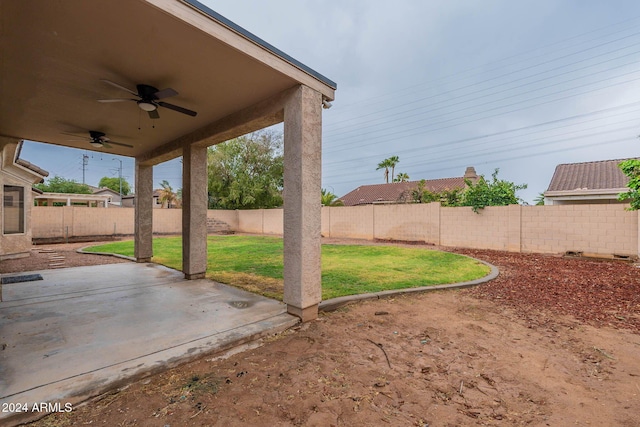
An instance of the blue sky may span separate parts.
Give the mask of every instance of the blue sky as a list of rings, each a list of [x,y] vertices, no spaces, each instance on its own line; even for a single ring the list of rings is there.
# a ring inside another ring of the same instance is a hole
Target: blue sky
[[[312,0],[204,0],[203,3],[339,84],[334,107],[323,112],[323,186],[341,196],[357,186],[384,182],[382,172],[375,169],[378,162],[395,154],[401,159],[395,171],[407,173],[412,180],[461,176],[467,166],[474,166],[478,173],[488,176],[498,167],[501,178],[530,186],[519,193],[528,203],[546,189],[557,164],[640,156],[640,11],[640,1],[483,0],[399,0],[395,2],[376,0],[328,1]],[[55,174],[82,181],[82,151],[27,144],[21,156]],[[112,155],[87,152],[86,183],[96,185],[101,176],[117,176],[118,163]],[[180,188],[181,164],[175,161],[154,167],[154,185],[165,179]],[[133,182],[133,160],[123,159],[123,175]]]

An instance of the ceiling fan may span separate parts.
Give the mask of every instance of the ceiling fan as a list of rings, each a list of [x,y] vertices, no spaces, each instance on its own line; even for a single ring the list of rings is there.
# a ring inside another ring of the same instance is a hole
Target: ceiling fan
[[[171,88],[160,90],[150,85],[140,84],[136,85],[137,92],[105,79],[100,80],[105,83],[127,92],[137,97],[138,99],[127,98],[107,99],[99,99],[98,102],[106,103],[131,101],[136,102],[139,108],[147,112],[150,118],[155,119],[159,118],[159,114],[157,110],[159,106],[166,108],[191,116],[196,116],[197,112],[169,103],[160,100],[170,97],[178,95],[178,92]]]
[[[121,143],[113,141],[108,138],[104,132],[89,130],[89,137],[79,135],[70,133],[63,132],[63,134],[80,138],[83,140],[88,140],[90,144],[94,147],[99,148],[113,148],[112,145],[116,145],[125,147],[129,148],[133,148],[133,146],[128,144]]]

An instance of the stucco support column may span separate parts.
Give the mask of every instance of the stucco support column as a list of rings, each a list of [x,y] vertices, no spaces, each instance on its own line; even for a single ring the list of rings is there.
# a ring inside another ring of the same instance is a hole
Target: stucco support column
[[[136,159],[135,170],[135,204],[134,255],[137,262],[149,262],[153,255],[152,241],[153,223],[153,209],[152,205],[153,193],[153,166],[149,165],[142,165]]]
[[[183,150],[183,186],[182,229],[183,267],[185,278],[190,279],[196,279],[205,277],[207,262],[207,227],[206,223],[207,215],[207,148],[188,145]]]
[[[300,86],[286,102],[284,113],[284,301],[287,305],[288,312],[308,321],[317,318],[318,305],[321,300],[321,205],[320,197],[321,183],[321,94],[305,86]]]

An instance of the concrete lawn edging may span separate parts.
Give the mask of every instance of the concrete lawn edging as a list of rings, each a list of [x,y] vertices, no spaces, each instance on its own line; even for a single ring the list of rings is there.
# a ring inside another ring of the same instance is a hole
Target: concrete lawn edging
[[[131,261],[136,262],[136,258],[128,256],[115,253],[107,252],[93,252],[85,251],[85,249],[96,245],[89,245],[91,246],[87,246],[77,249],[76,252],[84,254],[90,254],[97,255],[110,256],[118,258],[125,259]]]

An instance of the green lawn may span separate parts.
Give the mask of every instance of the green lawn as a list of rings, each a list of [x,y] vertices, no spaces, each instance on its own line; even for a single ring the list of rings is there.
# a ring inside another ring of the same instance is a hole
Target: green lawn
[[[416,248],[405,248],[388,246],[332,245],[322,245],[322,300],[348,295],[466,281],[482,277],[489,273],[489,267],[472,259],[452,253]],[[264,236],[209,236],[207,278],[282,300],[283,290],[283,242],[281,238]],[[182,262],[181,237],[170,237],[153,239],[154,262],[180,270]],[[133,256],[133,241],[121,241],[85,249],[94,252],[109,252]]]

